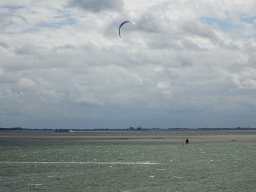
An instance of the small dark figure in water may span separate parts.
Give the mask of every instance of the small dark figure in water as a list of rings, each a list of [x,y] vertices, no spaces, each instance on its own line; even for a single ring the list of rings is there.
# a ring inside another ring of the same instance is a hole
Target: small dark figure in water
[[[186,144],[189,144],[189,141],[187,137],[186,142]]]

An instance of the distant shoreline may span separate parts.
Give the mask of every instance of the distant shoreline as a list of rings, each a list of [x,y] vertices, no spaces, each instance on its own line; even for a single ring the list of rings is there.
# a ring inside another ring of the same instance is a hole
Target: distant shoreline
[[[97,131],[63,132],[45,131],[25,130],[0,131],[0,140],[32,140],[36,139],[49,140],[64,140],[97,141],[141,141],[160,142],[181,143],[185,138],[189,138],[191,144],[195,143],[199,143],[238,142],[247,142],[256,143],[256,130],[211,130],[213,129],[205,130],[194,130],[159,130],[137,131],[130,131],[126,130],[118,131]]]
[[[187,130],[191,131],[198,130],[256,130],[256,128],[245,127],[229,128],[143,128],[139,127],[135,128],[132,127],[128,128],[118,128],[114,129],[104,128],[83,129],[64,129],[60,128],[56,129],[49,129],[45,128],[41,129],[37,128],[23,128],[19,127],[7,128],[1,128],[0,126],[0,131],[45,131],[64,132],[72,132],[91,131],[150,131],[154,130],[173,131],[182,131]]]

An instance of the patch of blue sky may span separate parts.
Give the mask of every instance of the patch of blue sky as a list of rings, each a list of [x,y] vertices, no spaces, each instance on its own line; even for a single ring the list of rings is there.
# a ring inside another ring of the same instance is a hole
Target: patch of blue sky
[[[251,24],[255,24],[256,22],[256,16],[252,17],[241,17],[241,21],[247,23]]]
[[[241,14],[240,17],[241,21],[244,23],[251,25],[251,29],[254,30],[253,36],[255,37],[256,35],[256,24],[255,26],[256,22],[256,16],[251,16],[251,15],[249,16],[245,14]]]
[[[4,27],[2,28],[13,25],[14,23],[14,22],[10,20],[8,21],[4,21],[4,17],[1,18],[1,13],[0,16],[0,22],[1,22],[0,26]],[[6,16],[6,15],[5,14],[5,16]]]
[[[242,14],[241,13],[240,18],[241,23],[239,24],[233,24],[225,20],[221,20],[216,18],[202,17],[198,19],[204,24],[206,24],[214,28],[215,29],[221,30],[227,33],[228,32],[233,32],[238,30],[238,31],[242,29],[244,25],[243,24],[243,23],[252,24],[251,29],[254,29],[252,30],[256,31],[256,26],[254,25],[256,22],[256,16],[248,16],[244,14]],[[254,33],[250,35],[244,35],[246,34],[241,35],[241,34],[237,36],[244,37],[248,37],[246,38],[253,36],[255,37],[256,35],[256,33]]]
[[[62,19],[64,21],[62,22],[58,22],[46,23],[42,23],[40,27],[56,28],[59,28],[66,25],[72,25],[76,24],[76,20],[70,17],[70,15],[66,14],[65,15],[57,17],[54,18],[58,19]]]
[[[44,47],[32,45],[29,45],[30,48],[34,50],[44,49]]]
[[[3,6],[3,8],[14,9],[19,9],[24,7],[22,6]]]
[[[231,24],[227,21],[225,20],[221,20],[216,18],[202,17],[201,16],[200,21],[204,24],[206,23],[208,25],[214,27],[212,28],[220,29],[225,32],[227,32],[232,28]]]

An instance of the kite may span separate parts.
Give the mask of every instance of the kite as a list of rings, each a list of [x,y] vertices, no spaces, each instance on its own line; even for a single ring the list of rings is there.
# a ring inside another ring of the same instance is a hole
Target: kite
[[[125,21],[122,23],[121,24],[119,27],[119,35],[121,39],[121,37],[120,30],[123,24],[124,25],[126,23],[131,23],[137,26],[133,21]]]

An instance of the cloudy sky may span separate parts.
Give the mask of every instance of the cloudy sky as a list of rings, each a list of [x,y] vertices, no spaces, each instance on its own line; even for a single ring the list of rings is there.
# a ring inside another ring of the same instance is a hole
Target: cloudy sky
[[[256,2],[252,0],[200,0],[196,1],[192,0],[70,0],[2,0],[0,4],[0,127],[55,128],[124,128],[141,126],[145,128],[165,128],[186,127],[190,128],[205,127],[256,127]],[[118,25],[127,20],[134,21],[139,27],[129,23],[124,25],[121,29],[122,38],[119,37]]]

